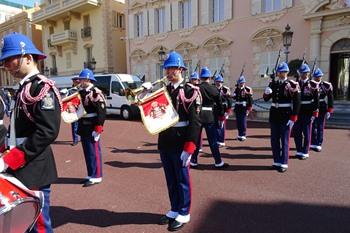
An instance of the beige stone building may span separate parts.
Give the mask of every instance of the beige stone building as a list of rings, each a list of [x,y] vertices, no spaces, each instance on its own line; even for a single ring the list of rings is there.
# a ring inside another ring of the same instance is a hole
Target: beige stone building
[[[337,99],[350,99],[349,87],[350,35],[350,0],[197,0],[131,0],[127,2],[128,37],[127,44],[128,72],[141,76],[145,75],[146,79],[152,81],[157,79],[162,75],[161,62],[158,54],[161,49],[165,51],[176,50],[182,54],[189,69],[188,74],[194,70],[197,65],[207,66],[213,71],[223,71],[225,82],[228,86],[233,87],[241,71],[242,66],[246,63],[244,74],[249,85],[259,92],[268,84],[269,78],[261,78],[267,70],[271,73],[274,67],[278,51],[282,48],[282,60],[286,59],[286,51],[283,45],[282,35],[288,23],[294,33],[292,43],[289,49],[288,60],[301,59],[306,50],[306,59],[310,62],[317,56],[319,66],[325,73],[325,80],[330,80],[334,86]]]
[[[24,10],[21,12],[9,18],[4,22],[0,24],[0,38],[7,34],[11,32],[18,32],[26,35],[33,40],[34,44],[39,50],[43,51],[42,40],[42,29],[41,25],[36,25],[31,22],[32,13],[36,11],[38,8],[33,8],[28,10]],[[4,68],[0,68],[0,81],[1,86],[10,86],[15,84],[16,81]],[[43,69],[43,63],[39,63],[39,68]]]
[[[124,12],[125,2],[121,0],[43,0],[40,11],[33,14],[33,22],[43,26],[43,30],[44,52],[48,57],[45,62],[45,68],[47,73],[52,76],[62,76],[76,74],[84,67],[95,68],[94,72],[113,72],[126,73],[125,42],[125,21]]]

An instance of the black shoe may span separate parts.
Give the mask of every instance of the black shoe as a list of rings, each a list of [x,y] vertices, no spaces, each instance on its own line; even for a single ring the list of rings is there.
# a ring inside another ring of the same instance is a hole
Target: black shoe
[[[101,183],[99,182],[93,182],[89,180],[85,182],[82,187],[88,187]]]
[[[198,165],[190,165],[190,168],[193,169],[198,169]]]
[[[166,215],[165,215],[161,217],[158,224],[161,225],[166,225],[172,223],[174,220],[175,222],[175,219],[167,217]]]
[[[79,142],[74,142],[70,145],[72,146],[76,146],[78,143]]]
[[[225,163],[221,166],[215,166],[216,169],[224,169],[229,167],[229,164]]]
[[[176,231],[181,229],[185,224],[186,223],[181,223],[175,220],[173,222],[169,224],[168,229],[168,231]]]
[[[287,171],[287,168],[281,167],[280,166],[277,170],[278,172],[283,173]]]

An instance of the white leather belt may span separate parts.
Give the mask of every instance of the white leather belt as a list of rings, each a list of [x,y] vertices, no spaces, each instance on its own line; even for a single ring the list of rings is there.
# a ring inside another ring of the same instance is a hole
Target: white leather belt
[[[179,121],[178,123],[173,126],[174,127],[185,127],[189,125],[189,121]]]
[[[90,113],[85,115],[84,114],[83,118],[90,118],[98,116],[97,115],[97,113]]]
[[[248,102],[245,101],[241,101],[243,102],[237,102],[234,104],[244,105]]]
[[[308,101],[301,101],[301,104],[310,104],[314,101],[312,100]]]
[[[208,111],[212,111],[212,107],[202,107],[202,110]]]
[[[291,103],[273,103],[270,105],[276,108],[287,107],[291,107],[292,106]]]
[[[323,99],[319,99],[319,102],[325,102],[327,100]]]
[[[27,138],[28,137],[24,137],[20,138],[16,138],[16,145],[18,145],[23,144],[23,143]]]
[[[0,125],[3,125],[3,120],[0,120]]]

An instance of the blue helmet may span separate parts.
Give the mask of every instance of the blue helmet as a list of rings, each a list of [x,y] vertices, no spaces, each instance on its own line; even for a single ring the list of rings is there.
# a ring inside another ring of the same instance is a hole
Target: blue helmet
[[[310,69],[308,65],[304,63],[304,64],[301,65],[299,69],[299,72],[302,73],[309,73],[310,71]]]
[[[276,72],[289,72],[289,68],[287,63],[285,62],[283,62],[279,64],[277,68]]]
[[[222,76],[221,75],[217,75],[214,80],[216,82],[224,82],[224,80]]]
[[[2,41],[2,45],[0,61],[7,59],[7,58],[19,55],[23,55],[28,54],[37,55],[38,59],[45,59],[46,55],[39,51],[28,37],[24,35],[19,33],[14,32],[4,36]]]
[[[246,82],[245,78],[242,74],[242,77],[241,75],[237,81],[237,84],[247,83]]]
[[[211,72],[208,67],[204,67],[201,69],[200,78],[204,78],[204,79],[212,77],[211,76]]]
[[[182,56],[178,53],[174,51],[173,51],[169,53],[167,58],[164,62],[163,67],[165,69],[174,67],[176,68],[180,68],[187,69],[184,64],[184,62]]]
[[[197,72],[193,72],[190,76],[190,80],[198,80],[199,78],[199,76]]]
[[[319,68],[317,68],[313,74],[313,77],[317,77],[315,78],[322,77],[324,75],[321,69]]]
[[[77,79],[86,79],[96,82],[96,78],[95,80],[93,72],[90,69],[86,68],[85,68],[81,70]]]

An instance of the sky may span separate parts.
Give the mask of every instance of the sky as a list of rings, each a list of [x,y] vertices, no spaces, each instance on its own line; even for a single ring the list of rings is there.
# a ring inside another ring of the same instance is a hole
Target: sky
[[[40,4],[40,0],[7,0],[10,2],[21,4],[23,4],[29,6],[34,6],[34,2],[39,2]]]

